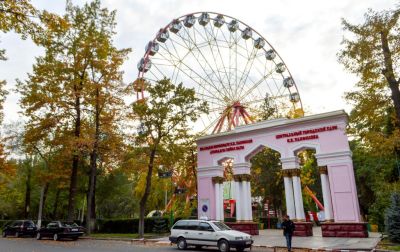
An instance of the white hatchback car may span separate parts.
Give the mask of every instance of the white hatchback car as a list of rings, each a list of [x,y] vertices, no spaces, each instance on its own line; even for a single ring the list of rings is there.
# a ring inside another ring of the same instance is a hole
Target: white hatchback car
[[[175,223],[171,229],[171,235],[169,238],[170,241],[177,244],[178,249],[183,250],[191,245],[200,248],[204,246],[212,246],[217,247],[222,252],[230,251],[230,248],[236,248],[236,251],[241,251],[252,246],[253,241],[251,236],[245,233],[233,230],[223,223],[216,221],[194,220],[181,220]]]

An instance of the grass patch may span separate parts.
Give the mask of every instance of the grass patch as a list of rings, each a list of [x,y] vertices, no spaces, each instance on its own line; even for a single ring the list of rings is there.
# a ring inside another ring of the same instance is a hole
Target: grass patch
[[[123,233],[93,233],[89,236],[91,237],[98,238],[118,238],[135,239],[139,238],[139,235],[137,234]],[[145,235],[144,233],[144,238],[148,239],[155,238],[164,237],[170,234],[168,233],[163,234],[153,233],[146,233]]]
[[[383,249],[389,250],[392,251],[400,251],[400,245],[390,246],[391,245],[383,247]]]
[[[377,248],[380,249],[395,251],[400,251],[400,243],[396,243],[392,242],[386,238],[385,238],[381,240],[378,245]]]

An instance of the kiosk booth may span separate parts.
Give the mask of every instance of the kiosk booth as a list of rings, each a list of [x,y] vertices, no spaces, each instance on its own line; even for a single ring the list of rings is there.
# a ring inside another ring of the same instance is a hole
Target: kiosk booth
[[[314,149],[320,173],[324,207],[326,220],[322,225],[322,235],[326,237],[368,237],[367,225],[361,221],[351,154],[346,133],[348,117],[345,111],[341,110],[293,119],[275,119],[237,127],[231,131],[201,137],[197,140],[198,156],[198,169],[197,173],[198,185],[198,213],[199,217],[205,216],[214,220],[224,221],[224,198],[223,194],[224,170],[222,163],[230,159],[233,163],[234,204],[236,215],[236,223],[226,223],[233,228],[252,234],[258,234],[258,226],[253,221],[251,204],[250,159],[265,147],[270,148],[280,153],[281,157],[282,173],[284,178],[285,196],[287,213],[296,224],[295,236],[312,236],[312,223],[306,221],[303,203],[299,161],[296,152],[306,149]]]

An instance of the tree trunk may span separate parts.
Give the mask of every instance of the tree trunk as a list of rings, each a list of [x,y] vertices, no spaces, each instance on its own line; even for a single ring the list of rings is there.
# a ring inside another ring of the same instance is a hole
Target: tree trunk
[[[87,199],[86,225],[87,233],[88,234],[90,234],[94,227],[92,212],[92,206],[94,202],[95,179],[96,175],[96,171],[97,167],[96,166],[97,152],[93,151],[90,156],[90,172],[89,187]]]
[[[96,177],[97,169],[98,149],[98,145],[100,133],[100,112],[99,99],[100,91],[98,86],[96,89],[95,119],[95,131],[93,149],[90,155],[90,169],[89,186],[89,190],[87,200],[87,217],[86,222],[87,234],[90,234],[94,227],[95,221],[95,193]]]
[[[53,207],[53,211],[52,215],[53,219],[57,219],[57,211],[59,199],[60,194],[61,190],[61,189],[58,188],[56,192],[56,194]]]
[[[152,176],[153,170],[154,160],[157,146],[156,146],[151,150],[146,180],[146,184],[145,191],[141,199],[140,204],[139,226],[139,238],[143,238],[144,236],[144,223],[145,211],[146,203],[150,193]]]
[[[68,216],[67,218],[69,222],[70,222],[74,221],[75,207],[76,200],[75,199],[76,194],[77,190],[77,173],[78,169],[79,157],[76,155],[75,154],[73,158],[73,162],[72,169],[70,179],[69,198],[68,205]]]
[[[24,216],[25,220],[26,219],[29,217],[30,209],[31,188],[31,177],[33,162],[33,158],[28,165],[26,184],[25,199]]]
[[[94,185],[92,199],[91,216],[91,217],[94,221],[96,218],[96,192],[97,176],[97,164],[96,166],[96,173],[94,177]]]
[[[73,155],[72,169],[70,179],[69,197],[68,208],[68,218],[67,218],[70,222],[74,221],[75,206],[76,200],[75,200],[77,189],[77,176],[79,161],[79,156],[76,152],[79,150],[75,149],[75,153]],[[81,130],[81,106],[80,95],[77,93],[79,92],[77,87],[75,87],[76,96],[75,101],[75,113],[76,111],[75,129],[74,136],[76,140],[78,140],[80,136]]]
[[[90,155],[90,166],[89,185],[89,189],[87,197],[87,201],[86,220],[86,230],[87,234],[90,234],[94,227],[94,216],[92,215],[94,202],[94,196],[96,181],[95,183],[96,177],[97,167],[96,163],[97,157],[97,151],[93,151]]]
[[[44,188],[43,203],[42,205],[43,209],[45,208],[47,196],[49,187],[49,185],[50,185],[47,181]],[[45,212],[43,210],[42,215],[42,216],[46,216]]]
[[[47,182],[46,184],[42,186],[41,190],[39,206],[38,217],[37,225],[39,229],[41,226],[42,219],[43,213],[43,209],[45,204],[46,196],[49,184]]]
[[[49,183],[47,182],[43,185],[42,185],[40,197],[39,209],[38,216],[38,226],[40,229],[41,225],[41,221],[43,216],[43,210],[45,203],[48,190],[49,186]],[[39,148],[35,145],[34,144],[34,148],[42,159],[43,159],[47,172],[49,168],[48,160],[47,162],[47,160],[42,153]]]
[[[388,83],[391,90],[391,97],[393,101],[395,110],[396,112],[396,125],[398,129],[400,126],[400,97],[399,82],[396,78],[394,73],[393,66],[392,51],[391,53],[388,41],[388,31],[381,31],[381,38],[382,48],[384,59],[384,64],[385,68],[382,71],[382,72],[386,79]]]

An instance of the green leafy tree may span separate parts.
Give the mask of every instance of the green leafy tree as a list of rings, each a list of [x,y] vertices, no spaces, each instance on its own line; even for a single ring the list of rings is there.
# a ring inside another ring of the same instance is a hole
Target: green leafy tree
[[[251,160],[252,168],[251,166],[252,184],[252,196],[260,196],[264,199],[264,203],[268,201],[270,205],[270,209],[274,209],[276,213],[283,207],[283,194],[284,190],[283,185],[283,178],[281,172],[280,158],[280,154],[273,150],[268,148],[264,148],[263,150],[254,156]]]
[[[150,195],[152,186],[152,178],[157,154],[161,147],[165,149],[173,149],[173,146],[177,144],[187,137],[189,128],[188,122],[194,122],[200,113],[207,111],[207,103],[201,103],[199,99],[195,97],[195,90],[186,88],[181,84],[175,85],[167,79],[164,79],[152,84],[148,84],[147,91],[150,97],[144,101],[139,101],[133,104],[133,112],[139,119],[141,123],[140,131],[137,138],[137,144],[146,146],[145,150],[147,171],[146,180],[143,194],[140,201],[139,222],[139,236],[143,238],[144,232],[144,220],[147,201]]]
[[[391,202],[389,207],[386,211],[386,228],[389,238],[390,239],[395,242],[400,242],[400,193],[398,192],[393,192],[391,195]]]
[[[317,207],[316,204],[312,198],[307,192],[304,188],[307,186],[323,205],[322,195],[322,191],[320,177],[318,170],[317,162],[315,156],[315,150],[309,149],[301,151],[296,155],[298,155],[301,168],[301,175],[300,173],[302,188],[303,188],[302,192],[303,192],[304,205],[305,209],[311,211],[317,211]]]
[[[137,182],[133,176],[129,177],[122,169],[118,168],[111,170],[109,173],[105,170],[101,171],[99,178],[97,182],[98,188],[96,191],[97,211],[100,218],[133,218],[133,214],[138,208],[138,203],[135,199],[133,193],[134,188]]]
[[[388,200],[391,192],[399,186],[399,176],[398,161],[400,154],[400,116],[399,65],[400,47],[398,41],[400,37],[399,28],[399,8],[377,12],[369,9],[362,24],[351,24],[343,19],[344,30],[350,34],[343,39],[344,48],[339,52],[339,60],[347,70],[359,77],[355,90],[346,93],[345,98],[353,107],[350,116],[350,124],[349,131],[353,136],[351,146],[360,199],[361,211],[368,220],[376,224],[383,230],[384,222],[384,212],[388,205]]]
[[[272,102],[268,95],[264,98],[262,105],[261,103],[260,108],[258,114],[259,121],[272,119],[280,116],[281,115],[277,114],[277,109]]]

